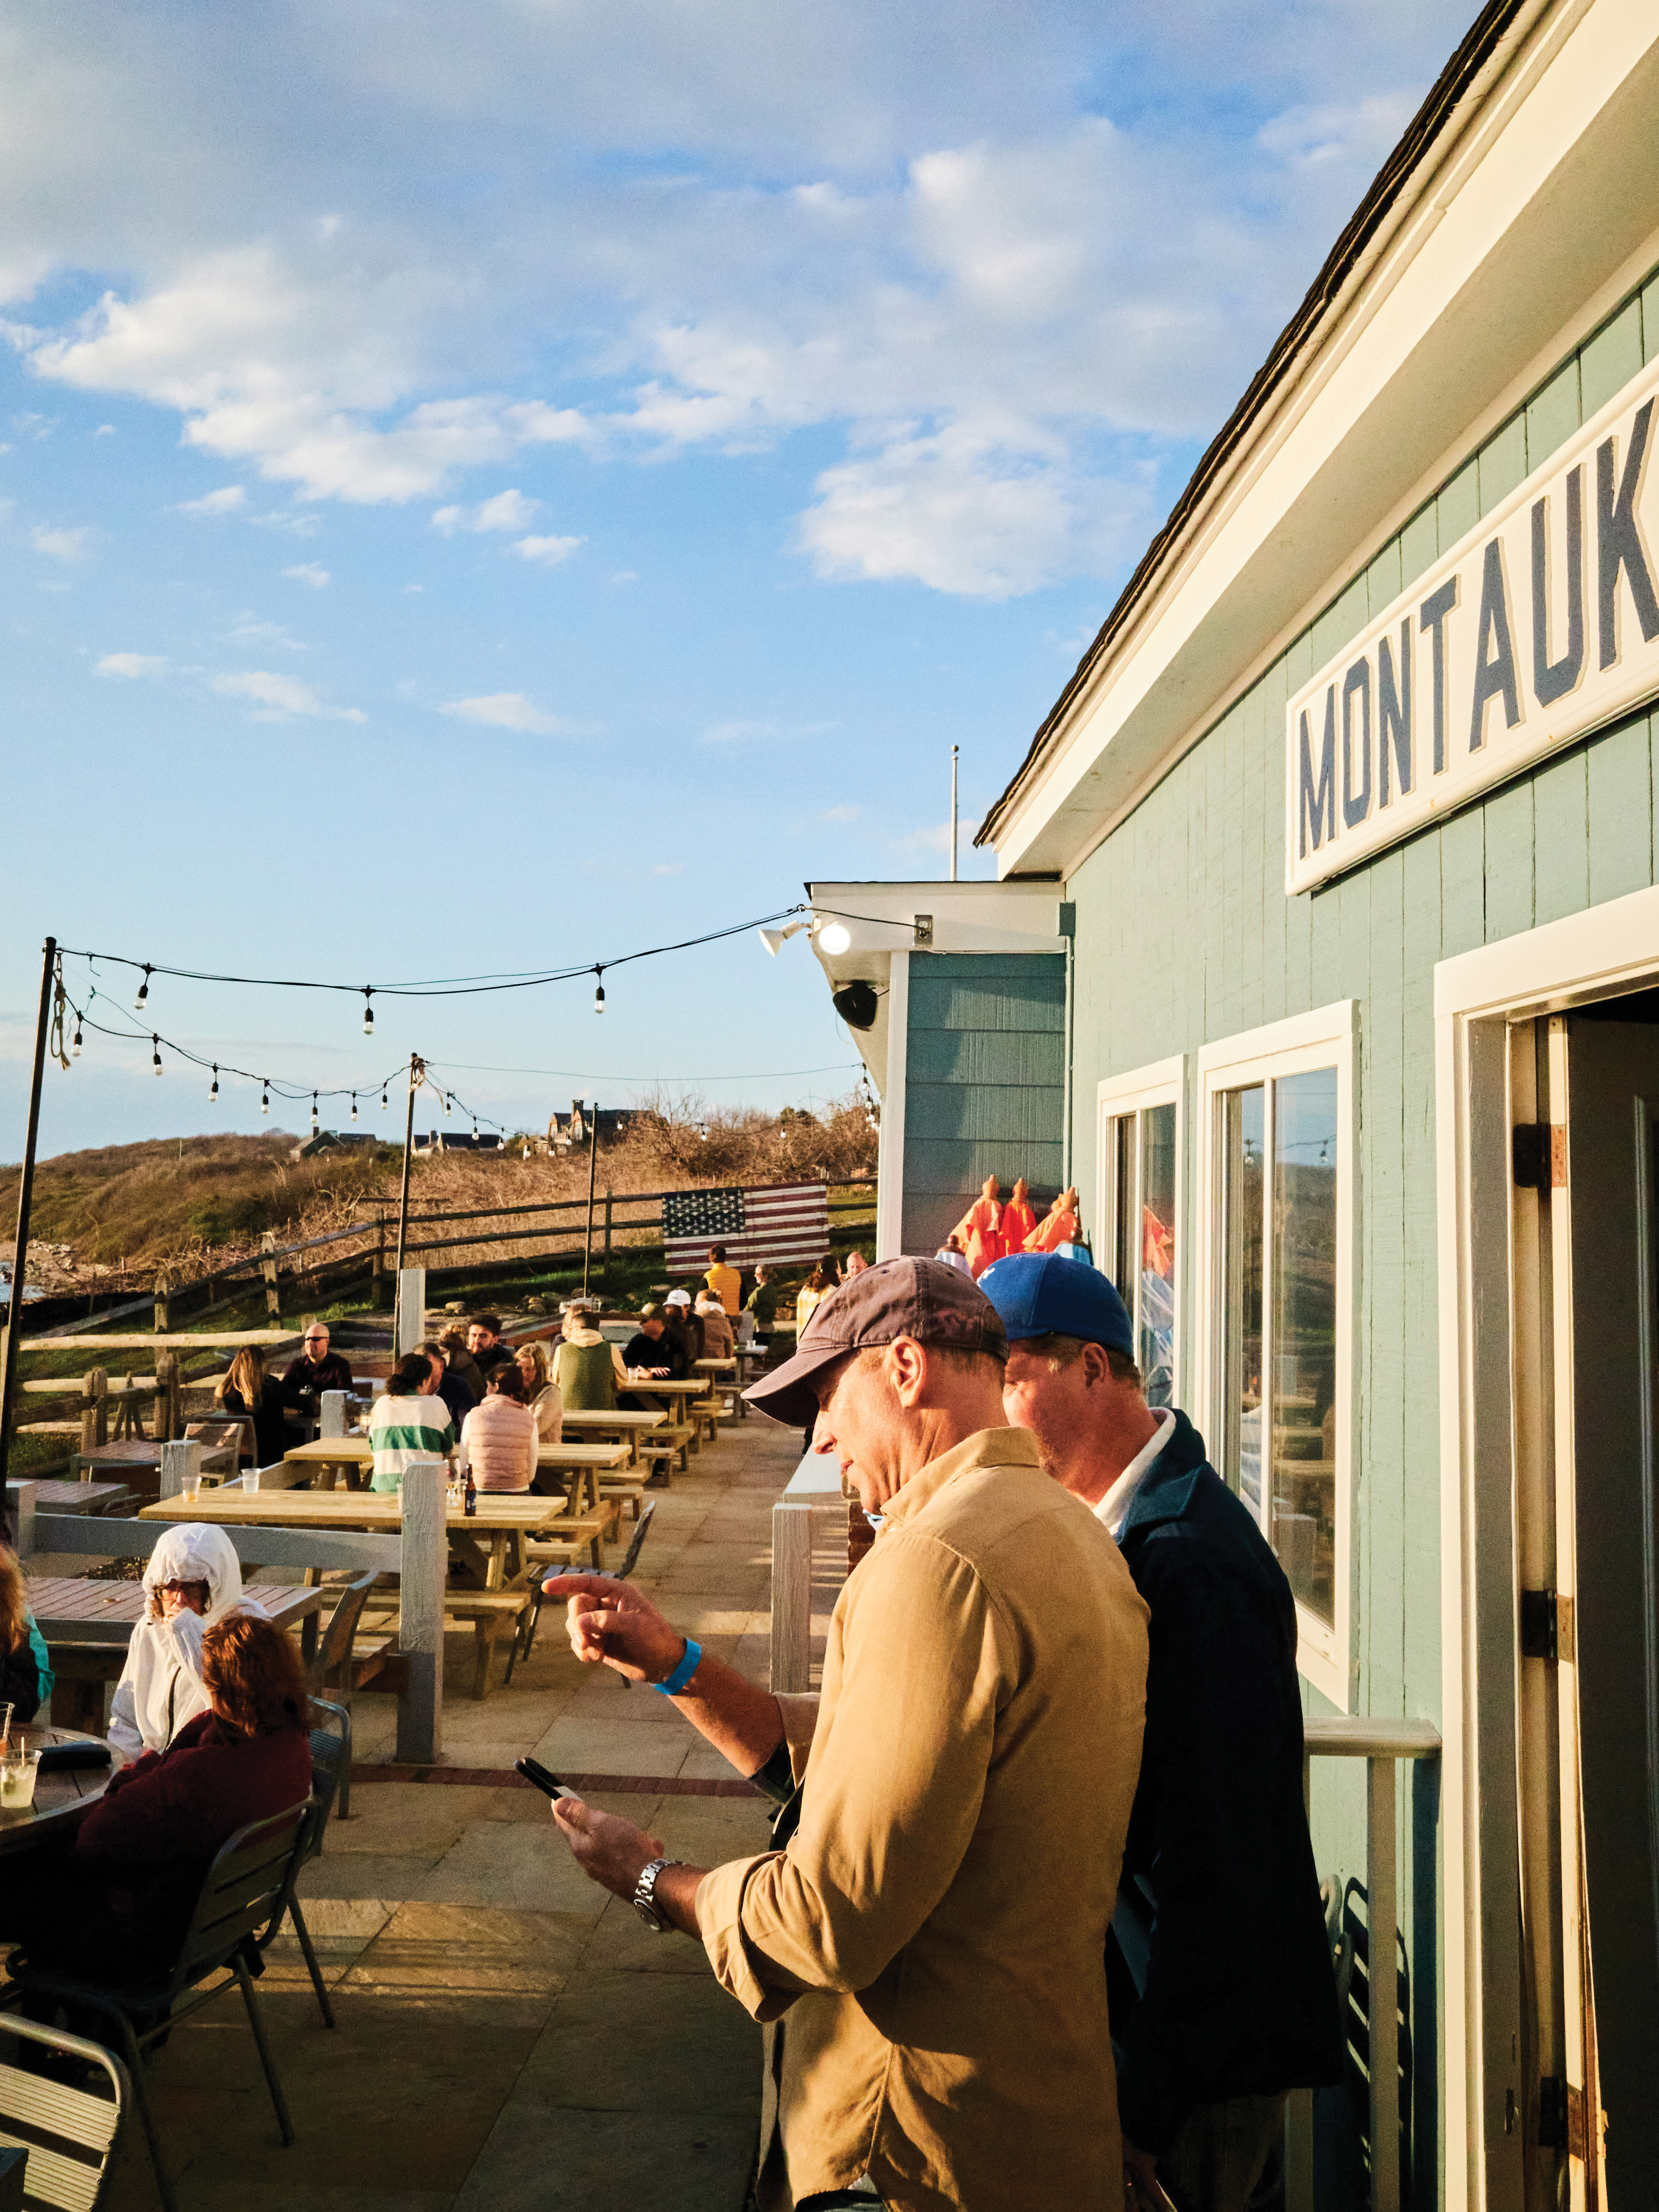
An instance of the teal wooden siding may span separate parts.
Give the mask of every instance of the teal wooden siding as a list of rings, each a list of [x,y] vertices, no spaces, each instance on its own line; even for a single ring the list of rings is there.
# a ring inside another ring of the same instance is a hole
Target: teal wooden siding
[[[1019,1174],[1046,1197],[1060,1187],[1063,1155],[1066,965],[1064,955],[915,955],[910,957],[904,1141],[903,1251],[932,1254],[954,1226],[987,1176],[996,1175],[1006,1193]]]
[[[1353,1554],[1352,1710],[1441,1719],[1440,1470],[1433,971],[1437,962],[1655,883],[1654,788],[1659,714],[1643,712],[1560,754],[1315,894],[1287,900],[1284,887],[1284,714],[1288,696],[1659,351],[1659,278],[1650,279],[1471,457],[1066,884],[1077,910],[1073,1169],[1086,1224],[1097,1218],[1094,1091],[1098,1079],[1185,1052],[1192,1109],[1199,1047],[1338,1000],[1358,1001],[1353,1473],[1350,1498]],[[1425,1771],[1402,1796],[1399,1844],[1417,2062],[1413,2203],[1433,2205],[1441,2196],[1431,2012],[1437,1971],[1433,1781]],[[1358,1762],[1315,1762],[1314,1833],[1321,1875],[1364,1878],[1364,1777]],[[1197,1125],[1190,1109],[1185,1121],[1183,1253],[1196,1252]],[[1190,1395],[1200,1290],[1190,1262],[1181,1268],[1184,1394]],[[1330,1710],[1309,1687],[1309,1711]]]

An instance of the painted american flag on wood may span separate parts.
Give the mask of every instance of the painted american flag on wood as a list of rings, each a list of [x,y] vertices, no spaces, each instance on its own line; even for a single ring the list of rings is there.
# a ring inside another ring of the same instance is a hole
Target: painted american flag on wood
[[[762,1261],[783,1265],[815,1261],[830,1252],[826,1185],[821,1182],[791,1186],[698,1190],[669,1194],[662,1200],[664,1241],[668,1273],[702,1273],[706,1267],[709,1245],[724,1244],[730,1265],[748,1270]]]

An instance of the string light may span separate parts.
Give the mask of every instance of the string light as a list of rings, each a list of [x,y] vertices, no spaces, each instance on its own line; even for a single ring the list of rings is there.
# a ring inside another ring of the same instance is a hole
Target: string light
[[[148,996],[149,978],[153,971],[149,964],[145,963],[141,981],[135,999],[135,1011],[141,1014],[145,1012]]]
[[[216,1104],[219,1097],[218,1068],[216,1062],[213,1066],[213,1079],[209,1096],[209,1104]]]
[[[154,1073],[158,1079],[162,1073],[162,1063],[159,1050],[159,1035],[152,1034],[153,1054],[152,1061]]]
[[[262,1114],[268,1115],[270,1110],[269,1085],[268,1079],[261,1078],[262,1092],[260,1108]]]
[[[387,1109],[389,1103],[386,1086],[383,1086],[380,1102],[382,1110]]]
[[[318,1094],[314,1090],[312,1096],[311,1121],[313,1135],[319,1133],[319,1125],[318,1105]]]
[[[365,987],[363,994],[365,999],[363,1029],[365,1035],[372,1036],[374,1032],[374,1011],[372,1006],[372,987]]]
[[[354,1124],[359,1120],[356,1099],[356,1094],[354,1091],[351,1094],[351,1100],[350,1120]]]
[[[78,1058],[82,1055],[82,1040],[79,1015],[77,1014],[76,1025],[71,1045],[71,1058]]]
[[[601,1015],[605,1012],[605,994],[602,980],[604,970],[603,966],[596,966],[593,971],[598,980],[594,1001],[594,1012]]]

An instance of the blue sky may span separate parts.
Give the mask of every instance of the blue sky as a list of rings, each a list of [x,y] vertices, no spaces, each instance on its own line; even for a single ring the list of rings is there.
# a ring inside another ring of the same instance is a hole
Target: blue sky
[[[378,982],[598,961],[789,905],[805,878],[942,874],[952,741],[970,822],[1000,789],[1145,544],[1467,23],[1463,8],[1334,0],[1297,5],[874,5],[874,0],[339,0],[216,12],[156,0],[139,11],[13,10],[0,21],[0,538],[9,829],[0,885],[0,1156],[18,1156],[40,938],[188,968]],[[623,1103],[657,1078],[720,1103],[803,1103],[851,1087],[856,1059],[801,940],[770,962],[753,937],[619,971],[596,1018],[591,985],[383,1008],[371,1042],[350,1000],[175,981],[152,988],[150,1024],[196,1051],[318,1085],[368,1084],[414,1048],[487,1115],[533,1127],[575,1092]],[[256,1090],[149,1066],[150,1048],[94,1037],[70,1074],[48,1073],[41,1150],[262,1125]]]

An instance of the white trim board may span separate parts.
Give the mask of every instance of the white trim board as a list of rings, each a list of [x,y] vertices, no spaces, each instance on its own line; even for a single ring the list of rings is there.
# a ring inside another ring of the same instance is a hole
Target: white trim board
[[[1217,1103],[1222,1094],[1258,1080],[1334,1065],[1338,1074],[1337,1297],[1334,1397],[1336,1419],[1334,1622],[1329,1626],[1297,1602],[1297,1670],[1343,1714],[1352,1711],[1353,1579],[1352,1491],[1358,1456],[1353,1381],[1355,1310],[1359,1297],[1357,1226],[1359,1186],[1355,1085],[1357,1002],[1348,999],[1201,1047],[1197,1056],[1196,1133],[1198,1203],[1194,1243],[1197,1264],[1194,1274],[1194,1401],[1206,1434],[1219,1435],[1223,1431],[1220,1295],[1224,1255],[1220,1214],[1224,1185]]]
[[[1108,1170],[1106,1129],[1109,1120],[1136,1114],[1146,1108],[1172,1103],[1176,1109],[1175,1177],[1175,1326],[1172,1364],[1175,1402],[1181,1403],[1186,1393],[1184,1310],[1188,1285],[1193,1273],[1187,1254],[1190,1231],[1185,1213],[1188,1182],[1186,1166],[1186,1054],[1177,1054],[1097,1082],[1095,1123],[1095,1250],[1097,1266],[1103,1271],[1114,1249],[1109,1232],[1109,1216],[1115,1216],[1115,1206]]]
[[[1516,1743],[1510,1223],[1512,1212],[1509,1032],[1513,1024],[1659,981],[1659,888],[1650,888],[1437,963],[1435,969],[1437,1164],[1440,1398],[1445,1977],[1443,1996],[1443,2079],[1447,2085],[1446,2144],[1464,2141],[1467,2160],[1447,2159],[1447,2212],[1521,2203],[1520,2139],[1502,2131],[1507,2095],[1526,2110],[1516,2041],[1520,2027],[1518,1842],[1503,1808],[1513,1805]]]

